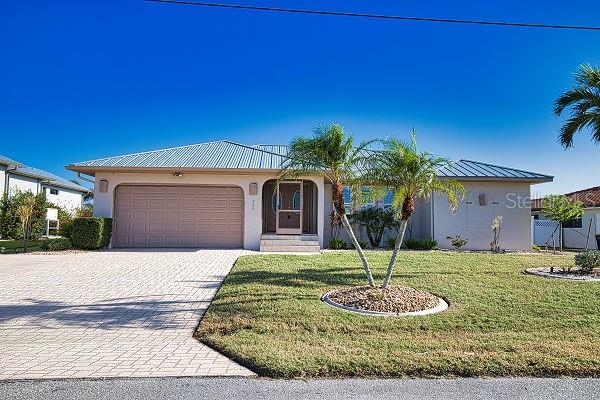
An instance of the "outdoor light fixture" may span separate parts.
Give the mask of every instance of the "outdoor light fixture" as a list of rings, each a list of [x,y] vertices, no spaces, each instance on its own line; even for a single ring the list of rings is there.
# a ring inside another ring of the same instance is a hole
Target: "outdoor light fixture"
[[[176,178],[180,178],[184,176],[183,175],[181,172],[176,172],[171,175]]]
[[[108,190],[108,181],[106,180],[100,180],[99,183],[99,192],[102,193],[106,193]]]

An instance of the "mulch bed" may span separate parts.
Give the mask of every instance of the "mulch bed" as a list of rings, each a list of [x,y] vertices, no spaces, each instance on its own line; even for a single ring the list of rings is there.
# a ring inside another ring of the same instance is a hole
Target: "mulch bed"
[[[596,269],[591,272],[584,273],[577,268],[573,268],[570,270],[564,270],[560,267],[543,267],[539,268],[532,268],[526,271],[531,274],[549,277],[578,280],[600,280],[600,270]]]
[[[402,313],[426,310],[437,306],[439,301],[438,297],[430,293],[421,291],[410,287],[402,286],[390,286],[384,289],[380,287],[359,286],[346,289],[342,289],[334,291],[329,294],[329,298],[335,302],[346,306],[368,311],[395,313]]]

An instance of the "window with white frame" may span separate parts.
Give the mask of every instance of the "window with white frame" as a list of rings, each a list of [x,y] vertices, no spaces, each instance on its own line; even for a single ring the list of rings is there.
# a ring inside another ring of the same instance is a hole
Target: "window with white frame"
[[[57,195],[59,194],[59,190],[54,188],[48,188],[49,194],[52,195]]]

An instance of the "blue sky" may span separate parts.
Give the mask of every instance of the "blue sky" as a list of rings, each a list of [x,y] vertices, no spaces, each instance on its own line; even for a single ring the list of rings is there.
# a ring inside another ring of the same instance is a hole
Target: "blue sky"
[[[411,126],[416,128],[421,148],[456,159],[467,158],[555,175],[555,182],[534,187],[538,194],[563,192],[600,184],[599,149],[585,132],[576,139],[574,149],[564,151],[555,140],[560,121],[552,115],[552,100],[571,83],[571,74],[580,63],[600,64],[600,32],[505,28],[266,13],[158,4],[135,0],[107,1],[21,1],[5,1],[0,16],[0,154],[70,178],[63,165],[89,159],[226,138],[248,144],[286,142],[293,136],[309,133],[314,124],[337,121],[360,139],[393,136],[407,138]],[[591,0],[565,1],[512,1],[492,2],[472,1],[315,1],[235,0],[239,3],[452,18],[465,18],[563,24],[599,24],[600,3]]]

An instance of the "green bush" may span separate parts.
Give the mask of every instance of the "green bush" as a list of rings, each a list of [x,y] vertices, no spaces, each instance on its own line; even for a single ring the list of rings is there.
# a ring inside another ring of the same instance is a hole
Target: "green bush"
[[[358,240],[358,242],[361,248],[364,249],[368,248],[369,247],[369,243],[367,242],[362,240]],[[353,243],[349,243],[348,246],[348,248],[354,249],[354,245]]]
[[[594,268],[600,267],[600,251],[596,250],[589,250],[584,252],[576,254],[575,257],[575,262],[576,266],[580,268],[581,271],[587,273],[592,272]]]
[[[532,244],[532,251],[535,252],[541,252],[541,250],[539,246],[535,244]]]
[[[395,219],[393,210],[391,208],[367,207],[349,216],[350,221],[357,224],[365,229],[370,243],[373,248],[379,247],[383,236],[386,230],[390,230],[397,229],[399,224]]]
[[[423,240],[407,239],[403,244],[405,248],[413,250],[431,250],[437,247],[438,244],[437,241],[429,239]]]
[[[71,241],[67,238],[59,238],[53,239],[43,240],[40,244],[40,249],[47,251],[58,251],[65,250],[73,248]]]
[[[331,238],[328,243],[328,247],[331,249],[336,250],[346,250],[347,248],[347,244],[344,240],[336,238]]]
[[[463,238],[459,235],[455,235],[457,236],[447,236],[447,240],[448,239],[455,250],[458,250],[464,246],[468,243],[468,239],[464,238]]]
[[[393,237],[387,237],[385,243],[386,241],[386,247],[389,249],[394,249],[396,241],[397,240]]]
[[[71,241],[74,247],[84,249],[98,249],[107,247],[110,242],[112,231],[112,218],[75,218],[71,223],[70,229]]]
[[[30,240],[36,240],[40,238],[44,232],[45,226],[45,221],[47,204],[45,194],[41,193],[37,195],[33,195],[31,191],[15,191],[10,197],[6,193],[0,201],[0,236],[3,238],[17,239],[15,240],[23,239],[23,231],[21,222],[17,212],[18,208],[25,203],[26,199],[33,196],[35,200],[34,209],[31,219],[31,227]]]

